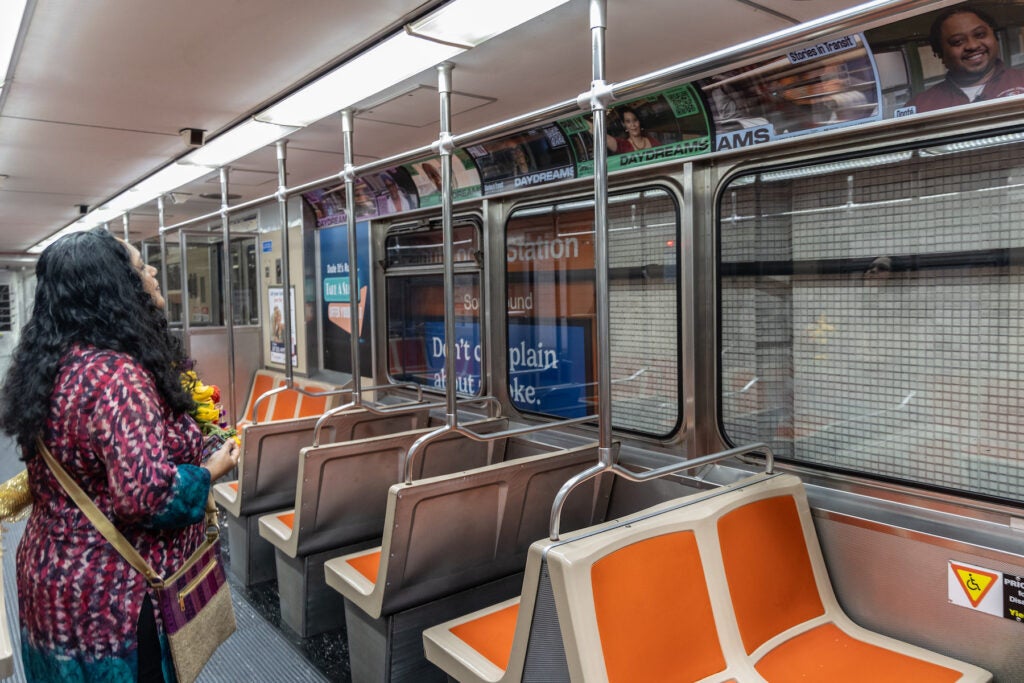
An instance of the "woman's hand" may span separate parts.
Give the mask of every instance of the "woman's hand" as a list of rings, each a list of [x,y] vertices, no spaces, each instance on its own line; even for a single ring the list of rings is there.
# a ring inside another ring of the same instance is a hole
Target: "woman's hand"
[[[237,465],[240,454],[240,449],[238,443],[232,438],[228,438],[219,449],[214,452],[202,465],[211,472],[211,481],[215,481],[221,478]]]

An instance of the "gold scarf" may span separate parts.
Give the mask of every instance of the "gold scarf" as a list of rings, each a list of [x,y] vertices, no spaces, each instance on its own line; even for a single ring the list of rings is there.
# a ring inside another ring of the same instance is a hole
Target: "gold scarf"
[[[27,470],[22,470],[19,474],[0,484],[0,521],[9,522],[16,522],[28,517],[33,501],[29,487]]]

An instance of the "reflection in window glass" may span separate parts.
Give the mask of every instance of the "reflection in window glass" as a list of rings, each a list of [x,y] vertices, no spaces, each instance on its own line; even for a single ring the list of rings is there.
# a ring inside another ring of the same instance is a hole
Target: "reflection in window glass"
[[[1024,421],[1024,367],[1020,362],[1024,281],[1018,213],[1024,181],[1020,144],[1011,144],[1013,135],[737,178],[725,189],[720,202],[720,402],[723,428],[733,444],[768,441],[778,455],[804,462],[1019,501],[1024,500],[1024,466],[1020,454],[1020,426]]]
[[[442,229],[436,226],[429,228],[399,229],[388,235],[385,242],[386,286],[388,337],[387,361],[389,378],[396,382],[412,382],[437,391],[445,391],[445,326]],[[455,281],[455,365],[457,393],[464,396],[482,396],[483,348],[479,321],[481,314],[479,231],[475,224],[464,223],[453,227],[453,253],[456,266]]]
[[[388,371],[391,380],[398,382],[412,382],[440,391],[445,391],[445,332],[443,275],[428,275],[392,276],[387,281]],[[482,350],[479,321],[479,275],[475,273],[455,275],[455,333],[456,337],[455,352],[456,390],[459,395],[481,396]]]
[[[397,232],[386,237],[386,267],[443,265],[443,245],[440,230],[414,230]],[[472,225],[453,226],[453,254],[455,263],[474,262],[480,253],[476,228]]]
[[[578,417],[596,413],[596,366],[593,203],[587,202],[524,209],[511,215],[506,236],[508,299],[508,348],[509,390],[514,406],[523,411],[563,417]],[[679,215],[673,199],[662,190],[616,195],[610,200],[609,237],[612,412],[614,427],[659,436],[671,434],[679,421],[678,310],[676,261]]]
[[[232,306],[233,324],[238,325],[251,325],[259,323],[258,292],[258,266],[256,240],[254,236],[231,240],[231,276]]]

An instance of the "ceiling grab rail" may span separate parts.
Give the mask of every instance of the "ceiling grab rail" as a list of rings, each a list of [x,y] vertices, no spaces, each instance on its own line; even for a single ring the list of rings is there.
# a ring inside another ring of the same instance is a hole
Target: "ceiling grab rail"
[[[609,472],[632,482],[641,483],[683,471],[697,468],[731,458],[754,452],[764,453],[765,459],[765,474],[774,474],[774,453],[766,443],[760,442],[726,450],[640,473],[634,472],[616,464],[607,465],[600,462],[570,478],[558,491],[553,503],[549,531],[549,540],[558,541],[560,534],[560,518],[565,501],[572,490],[586,481],[602,473]]]
[[[363,401],[361,382],[361,362],[358,342],[360,323],[358,304],[360,294],[358,276],[358,237],[355,216],[355,182],[357,175],[353,164],[354,148],[353,141],[354,133],[352,109],[341,111],[344,161],[343,171],[338,175],[344,180],[346,197],[346,219],[348,246],[348,262],[350,329],[351,379],[350,384],[351,400],[345,404],[326,411],[317,421],[314,428],[313,447],[319,446],[323,427],[329,418],[352,408],[364,409],[377,414],[394,414],[436,406],[440,403],[424,403],[422,385],[415,383],[376,385],[367,388],[371,390],[378,390],[404,388],[416,391],[416,399],[382,406],[371,405]],[[492,396],[473,400],[478,403],[490,400],[500,414],[500,404]]]
[[[593,415],[481,434],[458,424],[458,409],[456,371],[455,367],[456,351],[455,327],[454,242],[452,213],[452,157],[455,147],[451,133],[451,121],[452,63],[444,63],[437,66],[440,107],[440,131],[436,149],[441,161],[442,236],[444,288],[444,326],[445,332],[444,355],[444,368],[446,403],[446,420],[445,425],[420,437],[412,444],[403,457],[404,482],[409,485],[412,481],[413,466],[416,457],[428,443],[448,433],[456,433],[482,443],[512,436],[578,424],[593,420]]]
[[[613,101],[630,97],[680,82],[692,82],[730,68],[747,64],[780,54],[843,32],[857,31],[916,13],[930,7],[941,7],[949,4],[949,0],[877,0],[785,29],[609,86],[608,92]],[[511,131],[547,123],[577,112],[582,106],[578,99],[569,99],[452,137],[450,142],[460,148],[479,143]],[[360,175],[390,169],[437,153],[437,142],[367,163],[354,169]],[[286,190],[290,197],[337,182],[338,174],[322,177]],[[220,212],[210,212],[160,229],[172,231],[218,218]],[[257,207],[276,198],[277,192],[232,206],[232,213]],[[590,93],[585,93],[580,97],[589,98]]]

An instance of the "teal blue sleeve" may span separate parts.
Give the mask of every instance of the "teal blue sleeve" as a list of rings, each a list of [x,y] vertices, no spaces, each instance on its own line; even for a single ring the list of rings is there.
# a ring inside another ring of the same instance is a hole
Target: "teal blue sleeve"
[[[150,524],[156,528],[178,528],[197,523],[204,519],[207,501],[211,485],[211,476],[209,470],[198,466],[183,464],[178,466],[172,486],[171,494],[166,499],[162,509],[156,511]]]

